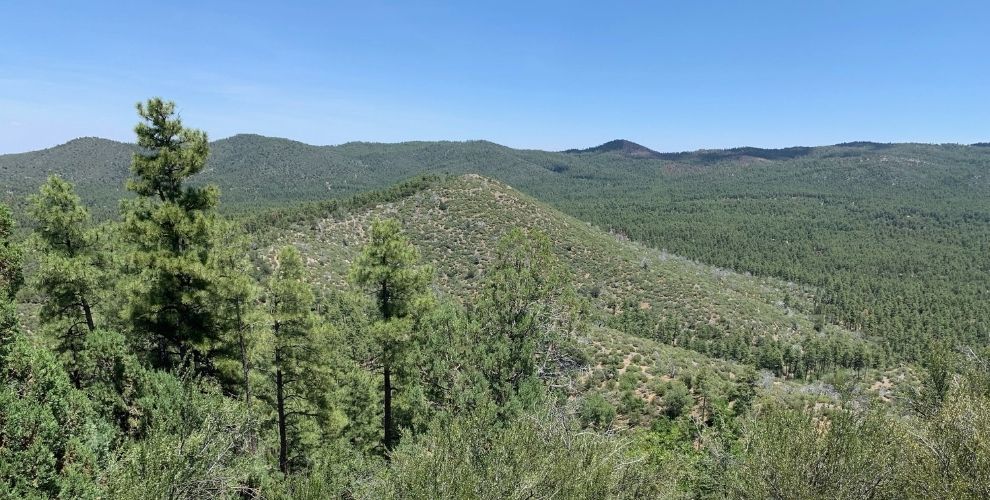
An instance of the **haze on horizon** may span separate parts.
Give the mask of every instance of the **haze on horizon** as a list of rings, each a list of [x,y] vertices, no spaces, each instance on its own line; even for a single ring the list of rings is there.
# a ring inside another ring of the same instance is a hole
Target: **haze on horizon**
[[[5,29],[0,32],[0,154],[47,148],[84,135],[131,142],[135,102],[157,94],[177,102],[186,121],[208,131],[213,140],[241,133],[255,133],[322,145],[353,141],[458,140],[482,139],[517,148],[556,150],[590,147],[620,137],[661,152],[741,146],[779,147],[829,144],[848,141],[975,143],[990,140],[990,67],[983,51],[990,37],[982,22],[990,12],[990,5],[979,2],[849,2],[721,2],[717,5],[635,2],[600,6],[567,2],[496,2],[466,6],[437,2],[399,6],[383,2],[270,4],[213,1],[207,6],[180,0],[150,17],[139,3],[20,2],[5,6]]]

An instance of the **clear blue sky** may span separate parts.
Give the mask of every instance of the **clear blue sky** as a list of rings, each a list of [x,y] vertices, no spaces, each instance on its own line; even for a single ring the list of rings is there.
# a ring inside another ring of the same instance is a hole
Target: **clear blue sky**
[[[627,138],[662,151],[715,147],[812,145],[858,140],[970,143],[990,140],[990,1],[813,1],[539,2],[535,1],[389,2],[149,2],[11,1],[0,5],[0,153],[39,149],[85,135],[131,141],[135,102],[156,94],[176,101],[187,124],[207,131],[214,139],[245,132],[292,138],[314,144],[334,144],[357,140],[375,141],[487,139],[514,147],[557,149],[591,146],[614,138]]]

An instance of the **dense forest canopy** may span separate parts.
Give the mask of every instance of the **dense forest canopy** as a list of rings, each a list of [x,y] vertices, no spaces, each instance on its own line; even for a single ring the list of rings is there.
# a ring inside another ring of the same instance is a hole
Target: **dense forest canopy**
[[[0,157],[6,205],[0,211],[0,497],[23,498],[987,498],[990,494],[990,295],[989,151],[979,147],[853,143],[820,148],[754,149],[662,154],[625,141],[560,153],[514,150],[486,142],[366,144],[319,147],[250,135],[216,141],[181,122],[171,102],[156,98],[138,105],[137,145],[82,139],[42,152]]]

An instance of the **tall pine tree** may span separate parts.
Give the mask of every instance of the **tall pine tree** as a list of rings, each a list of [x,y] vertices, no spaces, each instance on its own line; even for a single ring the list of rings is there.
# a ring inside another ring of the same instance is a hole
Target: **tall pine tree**
[[[223,336],[222,346],[218,352],[217,366],[220,377],[228,386],[231,392],[239,392],[248,408],[252,405],[254,393],[253,386],[253,374],[259,353],[261,332],[264,328],[258,304],[261,294],[255,279],[250,274],[250,262],[248,258],[248,242],[245,235],[236,225],[226,221],[219,221],[216,234],[217,244],[211,255],[210,267],[217,270],[214,286],[218,327]]]
[[[269,282],[266,298],[271,328],[271,351],[270,368],[275,392],[265,397],[275,412],[279,446],[279,469],[287,474],[300,465],[306,465],[306,450],[319,445],[326,435],[334,432],[334,409],[332,404],[335,391],[328,376],[328,367],[333,360],[328,348],[328,331],[318,320],[313,310],[315,301],[314,293],[303,278],[303,264],[299,252],[293,247],[287,247],[278,252],[275,273]]]
[[[433,272],[428,267],[418,265],[420,255],[402,232],[400,224],[394,219],[376,220],[371,227],[371,238],[351,269],[351,281],[374,294],[377,314],[372,330],[379,346],[383,383],[383,444],[386,452],[390,452],[398,442],[398,431],[393,413],[393,373],[413,335],[413,315],[426,303],[428,286]]]
[[[219,339],[212,290],[214,276],[209,264],[213,245],[219,190],[213,186],[189,187],[184,182],[203,169],[209,152],[206,133],[184,127],[176,113],[174,103],[154,98],[136,107],[143,121],[135,129],[141,151],[134,155],[128,188],[139,195],[137,199],[123,201],[123,236],[130,246],[125,265],[133,277],[126,314],[139,346],[148,350],[154,363],[161,367],[171,367],[189,355],[198,366],[208,361],[206,355]]]
[[[96,238],[88,211],[75,193],[71,184],[56,176],[50,176],[38,194],[30,198],[29,212],[36,221],[33,240],[40,256],[37,270],[33,280],[34,286],[43,297],[43,303],[39,315],[41,322],[54,331],[60,353],[67,356],[66,365],[74,382],[79,385],[79,354],[83,347],[86,336],[98,327],[94,309],[102,282],[102,275]]]

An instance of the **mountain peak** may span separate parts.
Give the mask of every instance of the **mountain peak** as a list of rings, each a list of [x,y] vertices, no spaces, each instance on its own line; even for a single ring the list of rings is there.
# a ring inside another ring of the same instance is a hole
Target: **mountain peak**
[[[575,149],[564,151],[568,153],[618,153],[627,156],[641,158],[651,158],[660,155],[656,151],[631,141],[623,139],[616,139],[595,147],[579,150]]]

